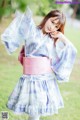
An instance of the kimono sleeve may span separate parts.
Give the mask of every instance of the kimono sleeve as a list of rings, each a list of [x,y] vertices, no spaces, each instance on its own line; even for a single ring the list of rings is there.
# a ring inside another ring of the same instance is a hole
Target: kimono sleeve
[[[56,77],[56,79],[60,82],[68,82],[70,77],[70,75],[72,71],[73,66],[75,61],[77,51],[73,44],[70,42],[66,45],[64,45],[64,43],[60,41],[59,40],[56,44],[56,49],[55,47],[56,51],[57,57],[55,64],[52,59],[52,68]]]
[[[32,12],[28,6],[26,12],[22,13],[18,11],[15,18],[13,20],[10,24],[5,30],[1,36],[2,44],[3,42],[9,54],[13,53],[20,45],[23,41],[24,43],[24,41],[29,35],[32,27],[33,29],[34,25],[34,22],[32,18]]]

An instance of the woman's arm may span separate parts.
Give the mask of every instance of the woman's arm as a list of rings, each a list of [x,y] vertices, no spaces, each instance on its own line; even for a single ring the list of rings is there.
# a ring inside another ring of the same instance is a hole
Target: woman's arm
[[[65,46],[70,46],[74,49],[73,50],[77,52],[76,48],[75,47],[67,37],[62,33],[58,31],[54,32],[56,33],[50,33],[50,34],[53,39],[55,38],[59,39],[56,41],[56,45],[59,41],[60,42],[64,45],[62,45],[64,49]]]
[[[61,40],[64,44],[65,45],[69,44],[70,42],[66,36],[60,32],[58,31],[55,32],[53,33],[54,32],[50,33],[50,34],[53,39],[58,38],[58,40]]]
[[[72,71],[73,66],[75,61],[77,50],[71,42],[62,34],[58,34],[54,36],[57,36],[58,40],[56,42],[55,47],[56,53],[58,58],[54,64],[54,58],[52,61],[52,68],[55,74],[57,79],[62,82],[68,82],[69,80],[70,75]]]
[[[34,31],[35,31],[35,24],[32,17],[32,13],[30,9],[28,7],[26,11],[27,12],[25,12],[21,14],[17,14],[17,15],[12,21],[2,34],[1,37],[2,42],[5,46],[7,51],[8,51],[9,54],[13,53],[22,43],[23,42],[25,42],[29,36],[30,34],[31,36],[31,32]]]

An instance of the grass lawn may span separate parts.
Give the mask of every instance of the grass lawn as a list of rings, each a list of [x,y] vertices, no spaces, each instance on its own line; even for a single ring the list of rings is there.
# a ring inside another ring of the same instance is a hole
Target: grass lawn
[[[77,49],[78,51],[74,67],[70,77],[70,81],[67,83],[58,84],[61,91],[62,96],[64,100],[64,108],[59,110],[59,114],[50,116],[42,117],[41,116],[42,120],[80,120],[80,31],[76,29],[75,29],[71,26],[66,26],[66,28],[65,32],[66,36],[70,39]],[[6,108],[6,104],[8,99],[8,97],[14,88],[19,78],[22,74],[22,67],[19,63],[17,59],[17,58],[20,48],[14,53],[12,55],[8,55],[2,43],[0,41],[0,71],[1,69],[0,76],[0,120],[1,120],[1,111],[8,111],[9,115],[9,120],[27,120],[28,116],[26,114],[18,116],[19,115],[14,115],[14,113],[10,110]],[[10,21],[10,19],[8,20],[3,20],[5,21],[0,24],[0,35],[4,30],[6,26],[7,26]]]

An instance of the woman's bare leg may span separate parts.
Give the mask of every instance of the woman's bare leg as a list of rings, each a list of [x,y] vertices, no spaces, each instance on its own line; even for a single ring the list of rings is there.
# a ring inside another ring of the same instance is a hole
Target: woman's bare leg
[[[33,116],[29,116],[28,120],[39,120],[40,116],[39,115],[35,116],[37,115]]]

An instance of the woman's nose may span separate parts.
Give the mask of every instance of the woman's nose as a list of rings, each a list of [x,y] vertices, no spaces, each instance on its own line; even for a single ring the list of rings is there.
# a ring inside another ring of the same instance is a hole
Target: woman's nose
[[[55,30],[55,28],[53,27],[51,27],[51,31],[54,32]]]

